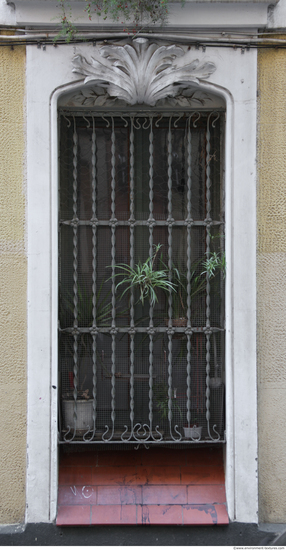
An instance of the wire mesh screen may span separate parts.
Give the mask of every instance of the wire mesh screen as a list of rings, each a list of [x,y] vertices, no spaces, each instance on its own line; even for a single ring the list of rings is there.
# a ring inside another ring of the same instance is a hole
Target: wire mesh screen
[[[223,441],[224,435],[224,200],[222,176],[223,113],[208,112],[168,115],[150,113],[96,114],[84,115],[65,110],[60,116],[59,264],[59,359],[60,381],[60,430],[62,442],[167,444]]]

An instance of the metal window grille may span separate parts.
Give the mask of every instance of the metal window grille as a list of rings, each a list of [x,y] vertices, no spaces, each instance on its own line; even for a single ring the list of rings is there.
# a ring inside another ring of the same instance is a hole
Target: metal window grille
[[[224,246],[224,200],[222,170],[224,113],[207,111],[170,114],[154,112],[84,113],[62,110],[60,115],[59,264],[59,326],[60,438],[62,443],[131,444],[184,444],[221,442],[224,438],[224,272],[218,268],[212,277],[206,272],[205,261],[215,257],[222,259]],[[154,245],[162,245],[154,261],[154,269],[165,269],[176,288],[175,292],[158,291],[158,302],[153,306],[146,300],[142,306],[138,288],[134,287],[122,296],[125,287],[116,288],[120,278],[118,264],[127,264],[134,268],[153,254]]]

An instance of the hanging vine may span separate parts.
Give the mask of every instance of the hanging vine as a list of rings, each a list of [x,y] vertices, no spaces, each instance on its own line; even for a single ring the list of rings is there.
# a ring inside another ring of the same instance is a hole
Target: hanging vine
[[[128,33],[135,35],[143,29],[152,25],[165,25],[168,21],[168,0],[126,0],[122,1],[118,0],[85,0],[85,6],[84,10],[87,14],[90,21],[95,17],[105,21],[109,18],[114,22],[123,26],[123,30]],[[72,10],[71,6],[67,0],[58,0],[59,7],[61,12],[60,16],[61,30],[56,38],[64,37],[67,42],[71,41],[75,36],[77,32],[76,26],[72,22]],[[181,0],[182,8],[186,0]]]

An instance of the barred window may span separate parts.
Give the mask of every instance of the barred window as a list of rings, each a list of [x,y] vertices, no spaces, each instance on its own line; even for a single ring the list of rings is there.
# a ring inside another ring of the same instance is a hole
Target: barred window
[[[65,109],[60,111],[59,267],[59,321],[60,425],[61,442],[83,442],[125,444],[187,444],[224,441],[224,239],[223,145],[224,129],[224,113],[219,110],[169,114],[163,112],[83,113]],[[150,284],[156,296],[154,304],[147,294],[142,298],[142,285],[128,282],[129,268],[138,273],[144,272],[144,264],[152,271]],[[160,287],[159,278],[166,282]]]

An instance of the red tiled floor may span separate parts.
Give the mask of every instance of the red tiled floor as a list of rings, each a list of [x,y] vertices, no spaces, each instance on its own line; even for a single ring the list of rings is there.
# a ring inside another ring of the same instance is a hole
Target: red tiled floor
[[[147,466],[162,466],[166,465],[166,458],[168,466],[180,466],[187,465],[187,451],[181,448],[179,454],[177,449],[168,449],[166,452],[166,448],[155,448],[150,454],[150,449],[142,449],[141,454],[142,465]]]
[[[90,525],[91,511],[91,506],[59,506],[58,511],[56,523],[58,525],[75,525],[73,526],[82,525]]]
[[[142,466],[129,466],[120,467],[114,466],[103,466],[92,469],[92,485],[126,485],[165,484],[180,484],[180,467],[166,466],[150,466],[146,467]]]
[[[106,451],[102,451],[98,453],[98,466],[134,466],[141,465],[141,452],[135,451],[118,451],[114,452]]]
[[[102,467],[94,468],[92,470],[92,484],[95,485],[139,485],[137,474],[136,467],[122,466],[123,467],[103,466]]]
[[[115,525],[158,524],[181,525],[208,525],[228,523],[224,482],[223,457],[221,448],[167,449],[154,449],[133,451],[95,451],[62,453],[60,459],[58,506],[57,525]]]
[[[146,505],[142,507],[142,524],[161,525],[163,524],[168,525],[182,525],[182,507],[179,505]]]
[[[211,485],[189,485],[187,488],[187,504],[203,504],[212,503],[216,504],[225,503],[226,501],[225,487],[224,484],[218,485],[215,484]]]
[[[201,466],[202,465],[206,466],[210,465],[214,466],[223,464],[223,448],[196,448],[186,452],[186,466],[190,465],[192,466],[197,465]]]
[[[137,475],[138,483],[143,485],[148,484],[158,484],[169,485],[180,484],[180,466],[164,466],[159,466],[137,467]]]
[[[82,466],[83,464],[87,467],[88,465],[92,467],[97,466],[98,460],[98,451],[75,452],[70,452],[60,454],[60,466]]]
[[[94,525],[133,525],[137,523],[137,507],[134,505],[114,505],[102,506],[92,506],[92,515],[91,524]]]
[[[191,466],[181,467],[181,483],[186,485],[195,484],[219,484],[224,483],[224,472],[222,466],[217,466],[207,465],[205,466]]]
[[[147,486],[142,486],[143,496],[142,500],[143,504],[187,504],[187,487],[180,485],[151,485]]]
[[[100,505],[108,505],[110,504],[115,505],[119,505],[138,504],[142,503],[142,486],[98,486],[97,489],[98,494],[98,498],[97,503]]]
[[[224,505],[205,504],[203,505],[183,505],[183,525],[205,525],[228,524],[229,522],[227,513]]]
[[[80,466],[72,466],[60,468],[59,475],[59,485],[92,485],[92,468],[84,466],[84,456],[83,458],[83,464]]]
[[[97,494],[98,488],[95,486],[84,486],[80,485],[74,486],[64,485],[60,485],[58,492],[58,505],[86,505],[97,504]]]

